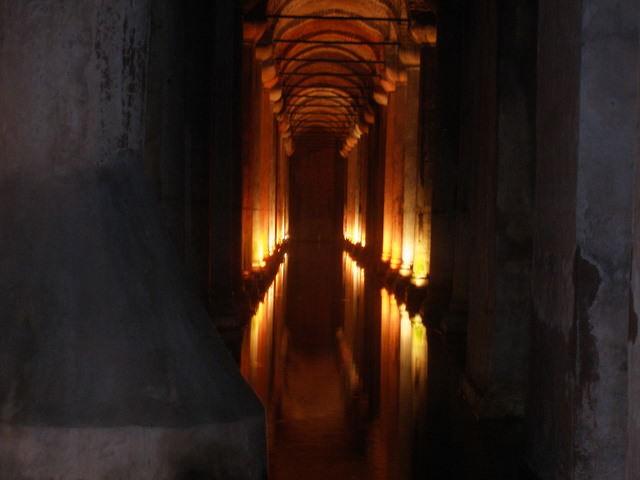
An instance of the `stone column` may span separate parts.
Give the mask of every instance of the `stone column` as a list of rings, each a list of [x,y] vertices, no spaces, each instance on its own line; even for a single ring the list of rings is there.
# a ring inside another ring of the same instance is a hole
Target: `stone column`
[[[534,160],[535,36],[535,11],[527,0],[500,2],[489,1],[476,2],[474,6],[476,28],[474,32],[472,90],[474,104],[471,115],[472,128],[464,142],[470,142],[473,168],[472,224],[472,246],[470,253],[469,313],[465,394],[477,413],[482,416],[523,415],[527,367],[530,301],[531,224],[532,218],[532,182]]]
[[[434,231],[434,221],[440,220],[438,216],[434,214],[434,164],[440,160],[438,131],[439,121],[439,113],[437,107],[437,100],[439,93],[437,59],[440,46],[423,48],[421,57],[422,64],[422,91],[421,106],[423,110],[420,120],[422,121],[420,159],[420,167],[416,173],[419,180],[417,201],[418,207],[418,214],[416,220],[416,241],[420,245],[418,259],[414,275],[414,282],[419,283],[421,278],[425,282],[428,275],[428,311],[433,315],[433,304],[443,286],[442,271],[441,265],[446,259],[446,253],[441,249],[433,250],[433,242],[438,239]]]
[[[283,144],[283,140],[279,138],[278,143],[277,183],[276,188],[277,197],[276,226],[277,231],[276,238],[277,245],[280,245],[286,238],[287,231],[286,226],[286,204],[288,196],[288,192],[286,184],[286,180],[288,175],[288,158]]]
[[[533,353],[529,411],[531,438],[531,462],[542,478],[600,479],[625,477],[625,452],[629,451],[627,478],[637,478],[637,452],[632,446],[638,432],[628,428],[628,405],[637,413],[637,398],[626,394],[636,366],[628,363],[629,319],[635,320],[629,297],[633,169],[638,150],[638,2],[629,0],[612,3],[604,0],[562,2],[543,1],[539,3],[536,213],[532,283],[533,293]]]
[[[344,160],[346,166],[345,170],[346,184],[346,191],[344,212],[345,217],[344,232],[345,238],[350,242],[355,243],[356,205],[357,199],[357,187],[356,178],[358,174],[357,168],[358,168],[357,162],[359,155],[359,145],[356,145]]]
[[[630,303],[629,308],[628,341],[628,412],[627,429],[628,441],[626,455],[626,480],[632,480],[640,477],[640,458],[637,454],[640,449],[640,406],[640,341],[638,337],[640,310],[640,154],[640,148],[636,135],[635,152],[635,170],[633,216],[632,254]]]
[[[255,61],[255,38],[250,37],[251,29],[245,26],[245,36],[243,46],[242,71],[242,126],[242,196],[243,200],[242,227],[242,267],[244,275],[251,273],[253,258],[253,178],[255,174],[256,143],[255,136],[255,125],[258,114],[257,89],[259,72]]]
[[[239,14],[234,3],[228,0],[216,3],[215,12],[214,60],[213,67],[216,84],[214,91],[213,110],[213,141],[211,159],[210,178],[210,222],[209,243],[210,247],[209,264],[209,284],[210,310],[217,324],[236,324],[234,297],[239,294],[241,286],[241,262],[242,254],[240,241],[242,234],[242,183],[240,115],[240,66],[242,61],[241,28]]]
[[[260,142],[258,162],[259,166],[256,173],[259,178],[259,188],[257,192],[257,204],[253,214],[257,217],[254,223],[254,229],[257,223],[258,255],[261,267],[270,254],[272,227],[271,217],[272,211],[272,191],[274,183],[274,135],[275,121],[269,98],[269,89],[263,87],[261,91],[260,136]]]
[[[185,252],[185,177],[186,169],[184,141],[185,111],[184,66],[183,37],[181,32],[184,14],[180,5],[165,0],[155,2],[153,12],[150,39],[148,48],[149,62],[147,66],[145,118],[146,136],[144,147],[145,173],[151,181],[162,210],[166,227],[180,252]]]
[[[280,139],[278,135],[277,123],[274,121],[271,125],[271,152],[268,172],[269,176],[268,207],[268,246],[269,256],[275,252],[277,241],[277,197],[278,177],[277,173],[280,154]],[[270,109],[271,112],[271,105],[269,105]]]
[[[405,150],[405,143],[404,130],[406,126],[407,114],[407,84],[404,80],[397,82],[396,91],[393,95],[396,103],[392,119],[393,125],[393,134],[391,138],[391,168],[389,173],[391,177],[391,252],[390,265],[392,269],[399,270],[402,262],[404,210]]]
[[[397,105],[397,99],[395,93],[390,93],[388,103],[384,108],[384,112],[385,120],[381,126],[381,131],[384,131],[384,143],[382,144],[381,153],[383,160],[384,169],[383,210],[382,241],[382,253],[381,258],[383,262],[390,262],[392,254],[393,228],[393,161],[395,129],[396,125],[395,120]]]
[[[78,478],[144,478],[171,479],[199,475],[221,478],[263,478],[265,465],[263,411],[213,329],[204,308],[181,271],[175,248],[169,244],[152,192],[144,177],[141,150],[143,142],[142,110],[149,8],[147,1],[45,0],[38,2],[0,2],[0,222],[0,420],[0,476],[13,479]]]
[[[417,268],[421,269],[420,278],[426,279],[427,271],[426,259],[428,246],[423,242],[425,238],[417,232],[422,233],[421,226],[417,224],[422,212],[423,203],[418,195],[423,192],[419,174],[420,170],[419,166],[420,158],[418,148],[419,122],[420,74],[420,58],[419,53],[412,56],[406,55],[400,58],[406,66],[407,81],[406,86],[406,106],[404,122],[404,171],[403,194],[402,261],[400,273],[406,276],[411,275],[416,255],[418,260]],[[423,259],[422,264],[419,259]]]
[[[384,216],[382,260],[389,263],[391,269],[395,270],[399,269],[402,262],[402,250],[403,242],[402,238],[403,216],[404,179],[405,175],[404,166],[404,123],[406,119],[406,82],[394,82],[393,89],[389,94],[388,104],[385,108],[386,119],[385,126],[384,165]]]
[[[366,232],[367,230],[367,211],[368,187],[367,183],[369,164],[368,160],[370,155],[370,143],[368,137],[370,133],[365,133],[358,146],[359,157],[358,161],[359,189],[358,209],[359,217],[359,242],[362,246],[366,246],[367,242]]]
[[[447,333],[466,326],[466,283],[459,280],[466,278],[465,259],[469,249],[464,246],[467,237],[462,228],[456,230],[456,214],[458,210],[461,227],[464,223],[464,203],[456,204],[456,198],[465,198],[460,193],[464,191],[462,180],[466,169],[462,162],[459,137],[460,123],[461,78],[460,67],[463,62],[461,44],[464,28],[464,0],[453,0],[438,6],[438,48],[423,48],[423,92],[422,104],[424,132],[422,136],[424,153],[427,158],[431,156],[432,185],[431,258],[429,273],[428,305],[429,319],[437,322]]]
[[[386,119],[381,107],[377,107],[379,113],[367,136],[369,154],[367,161],[367,175],[366,242],[367,257],[376,263],[380,261],[380,257],[383,247],[384,203],[384,144]]]

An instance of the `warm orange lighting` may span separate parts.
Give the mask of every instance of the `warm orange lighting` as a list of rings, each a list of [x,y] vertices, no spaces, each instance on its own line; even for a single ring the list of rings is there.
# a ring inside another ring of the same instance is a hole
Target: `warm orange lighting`
[[[422,278],[413,276],[411,279],[411,282],[414,286],[419,287],[424,287],[428,285],[428,278]]]
[[[381,258],[382,262],[389,262],[391,257],[391,233],[385,228],[383,232],[383,246]]]
[[[400,267],[400,274],[403,276],[410,276],[412,273],[412,267],[414,260],[414,237],[409,233],[413,233],[407,228],[404,228],[405,234],[403,239],[402,254],[402,263]]]
[[[269,251],[269,256],[273,254],[275,252],[276,248],[276,243],[275,230],[270,232],[269,239],[269,248],[268,253]]]
[[[404,277],[408,277],[411,276],[412,272],[411,266],[409,265],[408,267],[407,265],[403,263],[400,268],[399,273],[400,275]]]
[[[423,404],[426,393],[426,385],[428,366],[428,350],[427,331],[420,316],[416,315],[412,320],[412,344],[411,365],[412,383],[414,388],[413,397],[413,412],[414,420],[416,420],[422,404]]]
[[[399,269],[402,263],[402,229],[397,227],[402,224],[402,219],[394,218],[394,227],[392,235],[392,248],[390,262],[390,267],[394,270]]]
[[[265,321],[265,311],[264,302],[260,302],[256,311],[251,320],[250,333],[250,347],[249,351],[250,355],[250,359],[251,373],[253,374],[259,362],[259,344],[262,337]]]
[[[423,220],[424,216],[419,214],[417,227],[415,233],[416,237],[413,267],[412,283],[419,287],[427,286],[428,280],[430,255],[429,234]]]
[[[352,393],[358,389],[361,383],[357,360],[354,353],[360,342],[361,330],[364,320],[364,311],[362,303],[364,288],[364,271],[347,252],[343,252],[344,308],[343,327],[338,330],[336,336],[343,364],[346,368],[345,373],[349,388]]]
[[[267,400],[273,387],[270,372],[274,355],[274,347],[277,343],[275,338],[276,330],[275,320],[282,317],[284,305],[284,287],[287,261],[286,260],[280,264],[277,275],[265,294],[244,333],[240,366],[241,372],[245,378],[263,401]]]
[[[267,398],[269,389],[267,372],[269,367],[269,359],[271,355],[272,343],[272,330],[273,314],[272,310],[269,306],[269,293],[267,293],[264,300],[259,304],[255,314],[253,316],[247,333],[245,333],[245,337],[241,361],[241,371],[243,375],[252,386],[258,395],[263,400]],[[272,288],[268,291],[271,292]]]
[[[356,217],[355,221],[353,239],[353,243],[356,244],[360,244],[362,240],[362,236],[360,226],[359,217]]]
[[[266,265],[266,260],[267,256],[265,250],[265,244],[264,240],[258,237],[254,239],[253,251],[252,268],[255,270],[263,269]]]

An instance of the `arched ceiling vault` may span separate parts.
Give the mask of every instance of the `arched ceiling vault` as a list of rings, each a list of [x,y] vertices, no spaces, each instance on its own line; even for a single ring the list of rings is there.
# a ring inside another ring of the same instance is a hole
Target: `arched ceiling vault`
[[[403,71],[408,58],[415,60],[419,56],[402,54],[403,50],[418,51],[420,43],[435,43],[435,0],[410,1],[402,0],[270,0],[265,4],[264,20],[256,47],[256,56],[262,63],[262,81],[270,91],[270,97],[282,137],[286,139],[290,151],[298,138],[310,135],[325,135],[329,138],[338,138],[342,143],[342,154],[346,156],[375,119],[374,103],[386,104],[388,93],[394,91],[396,82],[403,81]],[[426,25],[414,21],[414,17]]]

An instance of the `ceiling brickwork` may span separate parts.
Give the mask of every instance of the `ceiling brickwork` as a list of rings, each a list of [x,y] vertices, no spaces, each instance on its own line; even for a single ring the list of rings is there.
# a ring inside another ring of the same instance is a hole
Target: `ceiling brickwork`
[[[410,34],[410,12],[429,10],[429,0],[407,4],[405,0],[270,0],[266,5],[264,30],[257,42],[256,54],[262,63],[262,81],[269,90],[281,134],[291,143],[301,136],[322,135],[342,140],[342,152],[345,156],[375,119],[375,103],[385,104],[389,93],[394,91],[396,82],[402,81],[402,56],[399,51],[416,40]]]

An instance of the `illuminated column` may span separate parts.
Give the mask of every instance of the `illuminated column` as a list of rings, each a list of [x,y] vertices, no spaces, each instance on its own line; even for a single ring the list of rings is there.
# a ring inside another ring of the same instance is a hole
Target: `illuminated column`
[[[351,192],[347,192],[352,198],[352,224],[351,228],[352,242],[355,244],[359,244],[361,240],[360,227],[360,212],[359,208],[360,200],[360,179],[359,175],[360,165],[360,141],[350,155],[351,169],[350,174],[353,184]]]
[[[282,169],[284,160],[287,156],[284,152],[284,146],[282,143],[282,138],[278,138],[277,144],[278,146],[278,151],[276,157],[276,246],[281,244],[283,237],[283,222],[284,208],[282,186]]]
[[[274,117],[271,108],[268,89],[262,89],[262,108],[261,115],[259,171],[260,181],[260,187],[258,195],[259,201],[256,212],[259,229],[258,237],[259,241],[258,249],[261,265],[264,266],[265,259],[270,255],[270,237],[272,198],[273,164]]]
[[[252,246],[251,265],[253,270],[262,268],[265,254],[260,213],[261,197],[260,199],[261,185],[261,157],[262,153],[261,148],[261,134],[263,111],[263,99],[262,101],[263,92],[258,78],[258,84],[256,88],[255,103],[256,107],[254,117],[255,125],[253,142],[255,146],[253,153],[251,173],[251,196],[252,236],[251,234]]]
[[[367,223],[366,225],[368,196],[368,166],[370,151],[368,134],[365,134],[359,143],[358,153],[359,152],[358,166],[359,184],[359,200],[358,204],[359,214],[359,242],[362,247],[366,246],[367,239],[366,236]]]
[[[393,250],[394,208],[395,201],[394,188],[394,170],[395,166],[394,157],[395,149],[396,125],[397,97],[395,93],[391,93],[386,108],[386,123],[384,154],[384,203],[383,226],[382,262],[391,262]]]
[[[261,32],[256,30],[254,25],[245,24],[243,30],[242,73],[242,123],[244,127],[242,134],[242,269],[245,274],[251,271],[254,261],[254,250],[253,246],[254,230],[254,193],[256,189],[256,183],[259,179],[257,173],[257,149],[259,138],[255,137],[259,130],[260,108],[260,70],[255,57],[255,46],[257,39]]]
[[[281,182],[282,167],[286,164],[284,142],[276,122],[274,114],[280,103],[281,91],[278,87],[279,81],[273,61],[273,49],[271,44],[263,44],[256,48],[256,58],[261,60],[260,79],[256,87],[254,119],[256,123],[253,129],[254,137],[256,143],[251,174],[251,207],[252,211],[251,266],[254,271],[264,267],[267,259],[275,250],[280,238],[281,223],[285,223],[284,216],[285,203],[282,197],[287,194],[287,190],[281,191],[283,185],[289,182]]]
[[[404,138],[403,131],[405,128],[407,96],[407,83],[398,81],[397,85],[395,114],[393,119],[394,125],[394,134],[392,138],[391,173],[391,251],[390,264],[391,268],[395,270],[399,268],[402,262],[404,211],[403,213],[404,201],[404,179],[405,181]]]
[[[353,243],[353,239],[351,233],[351,207],[353,195],[352,188],[352,158],[354,154],[353,149],[344,160],[346,163],[345,187],[344,208],[343,231],[343,235],[346,240]]]
[[[280,154],[280,143],[273,113],[271,112],[271,153],[267,158],[268,164],[268,172],[269,176],[268,185],[269,188],[268,193],[268,255],[272,255],[275,251],[277,240],[277,191],[278,177],[277,173]],[[271,108],[271,103],[268,107]]]
[[[419,53],[405,51],[401,56],[401,60],[407,65],[405,72],[407,77],[406,92],[406,109],[404,135],[404,190],[402,262],[400,273],[405,276],[411,275],[416,253],[417,234],[416,230],[417,224],[417,190],[421,172],[419,165],[420,159],[418,149],[419,115],[420,81],[420,62]],[[424,256],[424,244],[418,247],[423,250],[418,252],[418,257]],[[419,262],[416,266],[420,272],[425,266]]]
[[[357,206],[359,202],[359,167],[358,163],[359,155],[359,145],[356,145],[350,152],[345,160],[347,164],[346,173],[346,184],[345,207],[345,220],[344,233],[347,240],[354,244],[359,242],[359,236],[357,232],[358,216]]]
[[[417,286],[427,286],[430,269],[432,210],[432,168],[434,152],[433,146],[426,143],[434,138],[428,135],[421,152],[422,156],[417,155],[417,161],[418,171],[416,189],[416,200],[414,241],[414,253],[412,283]],[[435,87],[435,73],[427,71],[428,80],[424,88],[428,90]],[[429,95],[428,91],[423,95]],[[430,122],[430,118],[425,121]]]
[[[387,51],[387,58],[391,59],[385,67],[384,74],[380,80],[380,85],[387,96],[386,105],[385,160],[384,217],[382,261],[388,262],[392,269],[397,270],[402,262],[403,236],[404,178],[404,134],[406,115],[407,89],[406,78],[398,69],[397,55],[395,51]]]
[[[290,158],[289,154],[285,150],[285,154],[283,157],[282,182],[283,190],[283,230],[284,240],[288,239],[289,235],[289,205],[290,191],[289,178]]]
[[[394,96],[390,96],[385,113],[384,145],[382,153],[384,166],[383,209],[382,244],[381,258],[383,262],[389,262],[391,257],[391,177],[390,173],[391,167],[390,148],[388,147],[390,139],[393,135],[393,131],[392,112],[395,107],[395,100]]]
[[[273,177],[272,170],[274,121],[268,96],[268,90],[261,87],[259,97],[260,110],[259,115],[259,146],[257,150],[256,169],[253,175],[253,255],[252,265],[253,269],[259,269],[265,266],[265,260],[269,254],[269,235],[271,204],[271,192]]]
[[[281,212],[281,216],[279,224],[280,232],[280,243],[284,242],[288,236],[286,219],[287,211],[286,207],[288,199],[288,156],[285,150],[284,146],[282,146],[282,154],[280,160],[279,178],[280,178],[279,184],[281,195],[281,201],[280,206]]]

